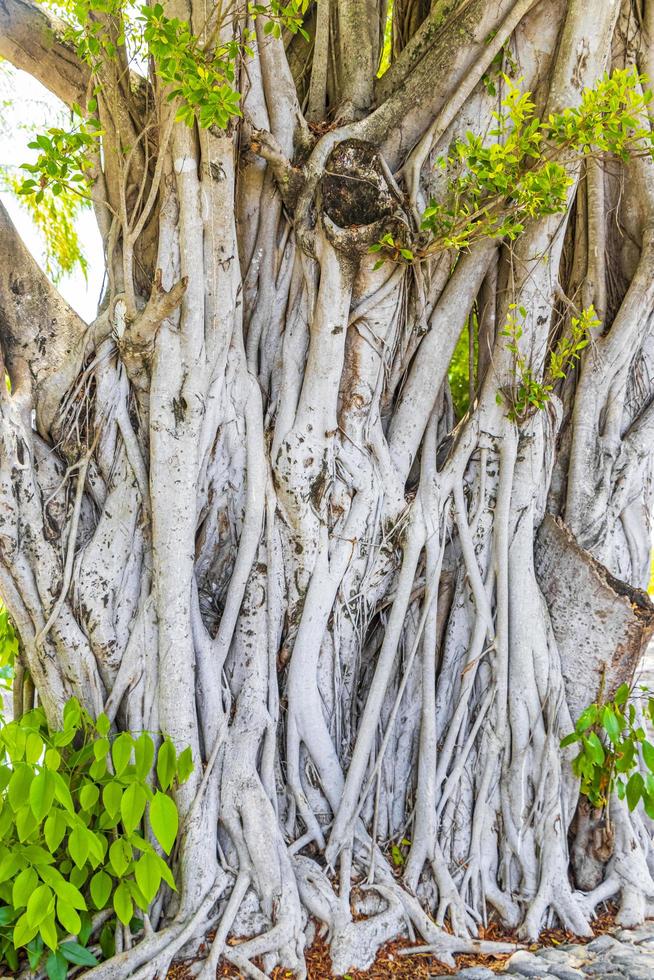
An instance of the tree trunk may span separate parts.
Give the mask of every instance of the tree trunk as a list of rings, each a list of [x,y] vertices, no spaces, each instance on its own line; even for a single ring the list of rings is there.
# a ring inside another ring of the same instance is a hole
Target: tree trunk
[[[20,634],[25,669],[53,722],[73,693],[120,729],[161,731],[193,751],[196,767],[176,799],[184,821],[177,901],[165,899],[159,930],[88,974],[95,977],[162,976],[177,950],[218,923],[204,979],[224,956],[246,976],[280,965],[304,978],[304,949],[318,921],[328,927],[335,974],[369,965],[381,943],[413,928],[446,964],[454,953],[494,948],[474,937],[492,916],[531,939],[553,921],[586,936],[597,903],[615,896],[624,924],[642,919],[654,898],[652,829],[616,802],[616,843],[590,892],[576,891],[568,844],[579,791],[558,741],[572,726],[564,678],[574,675],[559,628],[561,605],[582,606],[574,556],[588,551],[605,575],[628,583],[611,597],[648,585],[654,413],[654,198],[650,160],[570,163],[569,210],[532,221],[515,243],[484,240],[458,256],[445,250],[419,263],[378,262],[370,247],[397,220],[411,229],[438,185],[433,163],[466,129],[487,133],[510,65],[545,114],[573,106],[607,69],[651,61],[652,3],[523,0],[395,1],[391,67],[377,79],[387,4],[381,0],[318,0],[305,14],[311,39],[264,32],[265,16],[253,23],[240,1],[221,34],[226,41],[248,24],[257,34],[236,78],[245,117],[222,131],[176,123],[161,81],[132,81],[118,61],[102,66],[99,113],[104,135],[92,192],[107,256],[107,286],[96,321],[88,326],[55,294],[0,211],[0,339],[12,390],[0,399],[0,591]],[[542,375],[547,348],[576,310],[594,302],[603,326],[544,409],[516,423],[496,394],[514,382],[515,364],[500,330],[513,303],[527,310],[521,343]],[[0,52],[72,103],[88,85],[88,69],[30,0],[10,0],[0,7]],[[454,414],[447,372],[465,323],[480,341],[470,407],[461,419]],[[650,608],[627,624],[618,610],[604,636],[610,658],[630,631],[630,655],[640,649],[652,621]],[[551,544],[537,533],[547,512],[567,525],[557,591],[544,584]],[[203,30],[207,4],[170,1],[165,11]],[[581,671],[574,708],[596,697],[600,664]],[[252,937],[237,946],[225,945],[229,934]]]

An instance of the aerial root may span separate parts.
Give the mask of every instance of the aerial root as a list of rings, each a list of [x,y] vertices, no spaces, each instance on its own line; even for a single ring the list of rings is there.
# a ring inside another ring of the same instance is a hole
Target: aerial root
[[[158,974],[164,976],[173,958],[186,942],[204,927],[211,909],[219,899],[224,887],[223,877],[215,881],[193,915],[180,921],[174,921],[160,932],[152,933],[130,949],[118,954],[111,959],[88,971],[85,975],[93,980],[121,980],[128,977],[140,980],[151,980]]]

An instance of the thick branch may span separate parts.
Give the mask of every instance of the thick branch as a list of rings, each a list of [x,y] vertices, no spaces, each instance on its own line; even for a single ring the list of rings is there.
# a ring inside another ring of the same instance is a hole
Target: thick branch
[[[32,397],[40,432],[46,436],[61,396],[77,373],[85,337],[91,335],[86,324],[65,301],[37,265],[20,238],[4,206],[0,202],[0,340],[11,379],[31,377],[34,387]]]
[[[411,72],[363,124],[363,138],[383,147],[384,155],[392,169],[396,168],[427,128],[484,53],[488,37],[494,35],[516,4],[516,0],[501,0],[496,4],[489,4],[484,0],[469,0],[443,26],[434,31],[424,54]]]
[[[67,104],[74,102],[83,103],[90,74],[89,68],[78,57],[73,47],[63,40],[64,32],[64,23],[30,0],[0,0],[0,54],[18,68],[26,71]]]

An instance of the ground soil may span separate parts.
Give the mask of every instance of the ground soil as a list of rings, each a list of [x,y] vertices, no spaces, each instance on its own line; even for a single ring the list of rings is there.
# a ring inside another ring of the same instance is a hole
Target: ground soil
[[[379,953],[374,965],[367,971],[351,970],[346,976],[352,980],[427,980],[435,975],[454,974],[466,967],[482,965],[496,971],[501,971],[511,954],[492,956],[457,956],[457,968],[448,968],[429,954],[417,954],[407,955],[403,952],[418,944],[407,939],[387,944]],[[333,980],[328,946],[324,939],[317,938],[306,954],[308,980]],[[552,929],[543,931],[537,944],[521,945],[532,952],[544,946],[556,946],[570,943],[585,944],[592,938],[580,938],[562,929]],[[592,922],[595,936],[606,933],[615,927],[615,908],[609,906]],[[479,938],[506,942],[517,942],[516,936],[492,924],[480,930]],[[190,980],[193,976],[193,960],[173,965],[168,974],[168,980]],[[237,978],[241,976],[238,970],[224,962],[218,969],[216,978]],[[271,980],[286,980],[293,975],[288,971],[278,968],[271,975]],[[238,945],[238,939],[232,939],[229,944]]]

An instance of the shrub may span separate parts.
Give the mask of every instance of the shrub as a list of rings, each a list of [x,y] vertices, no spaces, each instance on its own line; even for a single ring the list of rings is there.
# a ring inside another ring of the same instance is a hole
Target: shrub
[[[178,833],[178,812],[169,790],[189,777],[193,765],[189,748],[178,756],[171,740],[163,739],[157,753],[154,738],[148,733],[111,735],[109,719],[102,713],[95,722],[74,698],[65,705],[62,729],[50,731],[42,707],[0,727],[0,960],[16,972],[21,951],[26,952],[31,968],[44,967],[50,980],[66,978],[69,965],[93,966],[97,956],[87,947],[94,930],[93,914],[110,909],[95,950],[106,957],[112,955],[115,920],[128,927],[139,910],[146,913],[163,883],[175,890],[174,877],[161,851],[170,856]]]
[[[562,747],[578,744],[579,752],[572,762],[573,771],[581,783],[581,791],[595,808],[607,808],[614,789],[620,799],[626,799],[629,809],[633,811],[641,800],[648,817],[654,818],[654,745],[648,740],[633,699],[635,695],[627,684],[622,684],[612,698],[604,701],[600,699],[584,709],[576,723],[574,732],[566,736],[561,742]],[[641,686],[640,692],[647,703],[644,712],[654,724],[654,700],[645,686]]]

